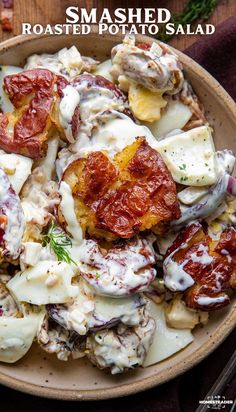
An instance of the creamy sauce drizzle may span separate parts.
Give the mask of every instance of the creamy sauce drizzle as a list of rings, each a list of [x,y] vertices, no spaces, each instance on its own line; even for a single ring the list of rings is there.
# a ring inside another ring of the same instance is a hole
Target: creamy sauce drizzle
[[[71,234],[73,238],[78,244],[82,244],[83,238],[83,233],[80,225],[77,220],[75,213],[74,206],[74,201],[70,187],[66,182],[62,181],[60,185],[59,192],[62,197],[60,205],[61,207],[62,213],[64,216],[67,223],[67,228],[68,230]]]

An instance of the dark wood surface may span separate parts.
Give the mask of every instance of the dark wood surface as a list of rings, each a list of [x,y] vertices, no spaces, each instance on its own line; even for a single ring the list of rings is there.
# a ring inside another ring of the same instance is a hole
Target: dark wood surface
[[[110,12],[118,7],[128,8],[129,7],[163,7],[167,8],[172,12],[177,12],[182,10],[187,1],[185,0],[133,0],[124,0],[122,1],[112,0],[33,0],[14,0],[14,25],[13,32],[9,33],[0,31],[0,40],[4,40],[13,36],[21,33],[21,22],[28,22],[34,24],[39,23],[44,25],[48,23],[52,24],[61,23],[65,23],[65,11],[68,6],[75,5],[89,9],[95,6],[98,10],[98,14],[105,7],[109,8]],[[217,26],[221,22],[236,13],[236,0],[219,0],[219,3],[209,21],[211,23]],[[181,50],[183,50],[189,46],[200,37],[198,36],[189,36],[179,35],[171,40],[171,44]]]

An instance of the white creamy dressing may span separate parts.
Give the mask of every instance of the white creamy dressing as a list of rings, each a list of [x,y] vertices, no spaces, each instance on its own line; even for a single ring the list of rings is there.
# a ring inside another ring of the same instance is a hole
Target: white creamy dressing
[[[94,151],[106,150],[109,155],[113,156],[128,145],[133,143],[138,136],[144,136],[151,146],[155,145],[156,141],[149,129],[145,126],[136,124],[132,119],[124,114],[113,111],[112,115],[110,117],[104,118],[104,122],[97,128],[94,130],[90,139],[78,140],[75,144],[73,150],[75,150],[82,156]]]
[[[46,156],[38,162],[38,167],[35,168],[25,185],[23,191],[21,203],[24,213],[26,222],[34,224],[37,224],[42,227],[48,222],[51,216],[50,213],[53,208],[59,201],[59,197],[57,196],[58,188],[58,184],[52,180],[59,143],[57,134],[48,141],[48,148]]]
[[[67,223],[67,229],[73,237],[70,252],[73,260],[77,263],[82,275],[99,295],[118,296],[124,296],[128,295],[134,291],[141,291],[145,290],[154,278],[156,274],[156,270],[148,266],[155,263],[155,254],[152,246],[153,238],[149,240],[136,238],[130,243],[119,249],[110,249],[104,257],[98,247],[97,242],[91,239],[87,240],[83,239],[83,235],[82,230],[76,218],[74,207],[74,202],[70,187],[66,182],[61,181],[59,192],[62,196],[61,203],[61,211]],[[146,252],[145,256],[139,252],[144,248]]]
[[[203,265],[207,265],[211,263],[213,261],[213,257],[209,255],[208,251],[209,251],[207,246],[201,245],[199,245],[197,252],[195,252],[190,255],[190,259],[195,263],[199,263]],[[199,252],[204,252],[199,256],[197,253]]]
[[[82,229],[76,217],[73,195],[68,184],[62,180],[59,189],[61,200],[60,207],[72,239],[72,246],[69,252],[76,265],[57,261],[55,255],[37,242],[25,242],[20,261],[22,271],[16,274],[6,285],[18,302],[27,302],[37,305],[58,304],[58,324],[65,322],[66,328],[84,336],[88,331],[113,326],[120,322],[117,330],[104,330],[91,334],[87,339],[87,347],[90,352],[89,357],[103,368],[109,367],[113,373],[119,373],[126,369],[142,365],[147,366],[165,359],[192,342],[193,338],[189,330],[174,330],[166,326],[163,307],[150,302],[151,312],[157,323],[157,331],[152,318],[144,312],[142,298],[138,295],[126,296],[134,293],[145,291],[155,278],[156,270],[150,267],[156,262],[152,239],[135,238],[124,247],[110,249],[105,256],[101,252],[96,241],[84,239]],[[192,114],[188,107],[177,101],[169,101],[167,108],[160,120],[149,127],[137,124],[122,112],[126,105],[122,99],[116,98],[111,90],[95,86],[88,90],[86,83],[75,86],[65,86],[59,109],[59,119],[69,142],[73,144],[62,168],[67,166],[74,156],[86,155],[92,151],[105,150],[112,156],[134,142],[136,137],[145,136],[149,144],[161,154],[175,181],[182,184],[200,186],[187,188],[178,195],[183,204],[190,205],[204,198],[208,191],[204,186],[214,184],[226,172],[232,174],[235,158],[229,150],[216,155],[210,127],[204,126],[183,133],[178,130],[173,135],[158,142],[155,137],[163,136],[173,129],[181,129],[188,121]],[[52,181],[59,142],[58,135],[48,141],[47,156],[37,164],[43,180],[33,178],[28,186],[28,194],[21,199],[26,221],[44,226],[50,218],[49,212],[58,201],[50,195],[57,190],[57,183]],[[0,317],[0,361],[14,362],[23,356],[31,345],[43,316],[41,312],[17,319]],[[72,78],[81,72],[86,65],[76,47],[72,46],[53,55],[34,55],[29,58],[25,68],[45,67],[68,78]],[[162,71],[159,87],[172,93],[173,89],[169,73],[178,70],[176,55],[167,54],[154,42],[150,51],[139,50],[140,57],[132,57],[133,67],[142,72],[143,68],[142,55],[157,59]],[[0,152],[0,165],[5,171],[18,194],[31,171],[32,160],[19,155]],[[16,200],[11,207],[6,209],[8,220],[4,236],[10,254],[14,257],[18,254],[24,229],[24,215]],[[195,280],[183,269],[187,261],[177,264],[172,258],[176,250],[165,259],[163,267],[165,284],[171,291],[183,291],[192,286]],[[113,61],[113,72],[119,72],[118,79],[130,74],[123,65],[123,56],[119,45]],[[192,261],[207,265],[211,263],[213,258],[209,256],[207,247],[200,245],[198,251],[203,253],[199,257],[196,252],[191,255]],[[3,176],[0,168],[0,204],[8,202],[10,183]],[[73,114],[80,103],[80,116],[82,121],[75,144],[71,127]],[[228,296],[208,297],[198,297],[198,305],[208,305],[223,302]],[[94,72],[109,78],[110,62],[105,62]],[[164,254],[176,235],[171,239],[160,239],[160,252]],[[3,108],[14,109],[3,91]],[[71,283],[79,269],[83,277],[78,284]],[[216,286],[220,291],[222,273],[216,272]],[[154,340],[144,364],[144,359],[155,335]],[[133,50],[129,44],[124,53]],[[150,67],[146,80],[149,87],[148,74],[152,75]],[[21,70],[13,67],[12,72]],[[135,80],[135,72],[130,77]],[[79,287],[84,283],[84,291]]]
[[[176,250],[170,254],[163,262],[164,280],[166,287],[172,291],[176,292],[177,291],[183,291],[187,289],[193,285],[194,281],[192,277],[184,270],[184,267],[188,261],[184,260],[181,264],[179,264],[172,259],[173,254],[175,254]]]
[[[112,50],[111,54],[113,67],[112,67],[111,72],[112,76],[119,82],[120,78],[126,77],[130,81],[134,81],[152,91],[162,93],[166,92],[172,94],[177,93],[180,89],[183,83],[183,75],[181,65],[176,55],[166,48],[165,52],[158,44],[153,42],[150,50],[145,50],[135,46],[135,40],[130,38],[126,37],[122,44],[115,46]],[[178,72],[178,79],[179,81],[177,87],[175,87],[177,74]],[[122,87],[122,82],[120,82],[120,86]]]
[[[235,157],[230,150],[224,150],[215,153],[216,165],[216,175],[217,181],[215,185],[205,188],[206,192],[203,196],[204,188],[196,187],[189,187],[178,194],[179,199],[184,201],[183,202],[180,207],[182,215],[178,220],[171,222],[171,225],[174,230],[180,229],[191,220],[207,218],[208,225],[213,220],[218,218],[223,213],[227,207],[225,200],[228,194],[234,195],[234,191],[230,189],[231,183],[230,184],[231,175],[233,171],[235,162]],[[190,205],[191,197],[194,202]],[[199,193],[198,189],[202,189]],[[234,180],[232,185],[234,185]]]
[[[30,174],[33,162],[30,158],[20,155],[12,153],[10,154],[6,153],[2,150],[0,150],[0,166],[7,175],[12,186],[16,193],[19,194],[20,190]]]
[[[67,302],[79,294],[78,286],[71,284],[72,279],[75,274],[71,266],[65,262],[55,261],[40,261],[33,267],[17,273],[7,284],[9,290],[18,301],[31,303],[37,305],[43,305],[51,303],[60,303]]]
[[[216,296],[218,297],[210,296],[204,296],[198,297],[197,302],[199,305],[206,306],[210,306],[219,303],[223,303],[224,301],[229,299],[228,295],[225,294],[224,296]]]
[[[177,329],[171,328],[166,325],[165,317],[164,313],[165,309],[165,304],[156,304],[151,301],[149,303],[149,308],[151,315],[155,320],[156,324],[156,330],[154,335],[153,342],[149,350],[145,360],[143,364],[144,367],[147,367],[163,360],[171,356],[185,347],[191,343],[194,339],[190,329]]]
[[[143,125],[137,125],[127,116],[121,113],[117,113],[117,117],[112,116],[104,119],[104,123],[95,128],[90,139],[83,132],[80,137],[71,149],[79,155],[83,156],[93,151],[106,150],[112,157],[126,146],[133,143],[136,137],[141,136],[145,137],[149,145],[160,153],[168,168],[175,182],[185,185],[191,185],[200,187],[210,185],[218,181],[218,175],[216,163],[215,149],[209,127],[204,126],[182,133],[168,137],[158,142],[148,128]],[[195,199],[186,201],[191,202],[201,197],[195,188]],[[192,193],[188,196],[193,198],[194,194]],[[199,156],[196,159],[196,150]],[[189,195],[186,193],[185,198]]]
[[[129,326],[136,326],[140,324],[142,319],[142,315],[141,308],[145,303],[142,298],[138,295],[134,295],[129,297],[116,299],[102,296],[96,296],[95,303],[94,313],[92,318],[90,321],[90,328],[96,329],[100,328],[104,328],[110,325],[113,325],[119,322]]]
[[[37,340],[39,344],[47,353],[52,354],[56,354],[57,358],[61,361],[68,361],[70,354],[74,360],[84,356],[84,352],[81,351],[79,342],[76,333],[72,334],[67,330],[61,327],[59,324],[48,322],[48,317],[46,314],[39,331],[37,335]]]
[[[68,49],[66,48],[61,49],[60,51],[54,54],[43,54],[39,55],[35,54],[29,57],[26,64],[24,68],[26,70],[42,67],[50,70],[55,73],[63,76],[69,79],[74,77],[79,74],[85,65],[80,54],[78,50],[74,45]]]
[[[217,170],[219,178],[224,174],[227,173],[231,175],[234,169],[235,163],[235,156],[231,150],[226,149],[221,151],[216,152],[217,158]]]
[[[126,296],[132,293],[146,290],[150,284],[154,279],[156,274],[156,270],[149,266],[155,264],[155,257],[154,252],[150,243],[144,239],[135,238],[132,242],[119,249],[110,249],[104,257],[101,253],[96,242],[92,240],[87,240],[84,244],[84,250],[80,257],[81,262],[80,267],[81,274],[95,290],[98,295],[102,295],[116,297]],[[144,248],[148,256],[140,253]]]
[[[25,227],[25,221],[21,203],[19,198],[17,194],[13,191],[12,187],[8,178],[0,167],[0,208],[1,214],[6,216],[7,222],[2,224],[2,228],[4,231],[3,239],[4,243],[2,246],[3,248],[3,254],[14,259],[18,258],[21,248],[21,242]]]
[[[80,278],[78,286],[79,292],[75,299],[68,303],[63,305],[53,305],[47,308],[50,317],[64,328],[69,331],[74,331],[80,335],[84,335],[88,332],[89,328],[89,322],[93,315],[95,306],[95,296],[93,290],[89,286],[86,281]]]
[[[67,229],[69,233],[70,233],[73,239],[74,243],[78,244],[78,245],[82,244],[83,240],[83,234],[82,229],[77,219],[75,214],[74,201],[71,190],[70,186],[65,182],[61,181],[59,189],[59,193],[61,196],[61,204],[60,202],[61,211],[66,221],[67,225]]]
[[[63,305],[53,305],[47,309],[50,317],[63,327],[70,331],[75,331],[80,335],[85,335],[90,330],[98,330],[112,327],[121,322],[126,325],[133,326],[139,325],[142,319],[142,308],[145,304],[145,301],[138,295],[134,295],[130,297],[118,299],[98,296],[95,295],[93,290],[84,279],[80,278],[79,283],[79,294],[73,301]]]
[[[80,96],[78,92],[75,88],[70,85],[67,85],[63,90],[63,97],[60,102],[59,109],[59,117],[60,123],[63,128],[65,132],[66,137],[69,143],[74,143],[74,139],[72,135],[72,130],[71,125],[74,112],[80,101]]]
[[[80,96],[80,115],[81,123],[80,123],[78,135],[76,139],[76,143],[72,146],[71,150],[77,153],[79,152],[79,149],[83,147],[85,142],[88,142],[94,128],[98,127],[100,118],[102,122],[104,117],[109,117],[109,113],[104,115],[104,112],[111,111],[116,110],[114,111],[122,112],[127,105],[122,99],[115,96],[113,91],[107,88],[94,85],[95,86],[88,87],[88,81],[85,81],[80,84],[74,86],[76,90]]]
[[[112,374],[122,373],[125,369],[132,369],[142,365],[152,342],[155,329],[155,322],[149,315],[144,313],[143,316],[143,320],[140,325],[133,328],[126,327],[125,325],[119,324],[116,330],[102,330],[91,335],[87,338],[86,345],[88,352],[88,356],[93,363],[98,364],[101,369],[110,368]]]
[[[199,245],[198,250],[190,255],[189,259],[185,259],[181,264],[176,262],[172,259],[175,254],[181,249],[185,249],[186,245],[185,243],[178,248],[173,251],[169,256],[167,256],[163,263],[164,278],[164,282],[167,288],[173,291],[184,291],[190,287],[195,283],[192,277],[184,270],[184,266],[191,260],[195,263],[198,263],[204,265],[208,265],[213,262],[213,257],[209,255],[209,251],[208,247],[203,245]],[[197,254],[200,253],[200,255]]]
[[[55,161],[56,161],[59,144],[59,137],[57,133],[55,133],[47,142],[47,152],[45,157],[40,160],[39,159],[38,166],[42,169],[44,177],[44,180],[48,180],[52,179],[54,170],[55,170]]]

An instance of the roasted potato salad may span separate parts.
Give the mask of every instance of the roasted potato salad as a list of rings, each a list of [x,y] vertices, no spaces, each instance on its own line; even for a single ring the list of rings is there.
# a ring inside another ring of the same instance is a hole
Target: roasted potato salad
[[[110,59],[100,63],[89,56],[82,56],[75,46],[54,53],[29,56],[24,67],[2,66],[0,74],[0,264],[0,362],[14,363],[26,354],[34,341],[48,354],[64,361],[85,357],[100,369],[114,374],[154,364],[168,358],[192,343],[195,338],[194,329],[199,323],[203,328],[213,311],[229,305],[233,290],[236,286],[236,222],[234,202],[236,183],[233,173],[236,158],[231,150],[215,151],[214,132],[205,116],[203,105],[187,80],[178,57],[163,43],[136,44],[134,38],[125,37],[124,41],[112,49]]]

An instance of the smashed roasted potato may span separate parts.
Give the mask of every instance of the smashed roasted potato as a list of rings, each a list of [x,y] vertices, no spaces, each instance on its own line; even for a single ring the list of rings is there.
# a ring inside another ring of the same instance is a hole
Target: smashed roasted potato
[[[188,307],[205,311],[214,310],[228,305],[229,301],[229,297],[226,291],[234,285],[230,277],[233,277],[235,265],[236,253],[236,231],[233,227],[225,228],[220,236],[219,240],[212,239],[204,230],[203,226],[198,221],[190,224],[178,235],[176,239],[167,251],[163,264],[165,286],[172,290],[184,292],[184,299]]]
[[[144,138],[138,138],[134,143],[126,147],[111,160],[104,152],[93,152],[86,158],[76,160],[68,166],[63,176],[63,180],[70,186],[75,200],[76,216],[84,231],[92,236],[103,237],[108,239],[121,238],[130,238],[139,232],[160,225],[160,230],[163,230],[163,224],[179,217],[180,213],[177,197],[175,184],[159,153],[150,147]],[[65,226],[59,205],[58,216],[61,225]]]
[[[15,108],[14,113],[0,113],[0,148],[8,152],[16,153],[33,158],[38,158],[45,154],[47,147],[46,143],[54,126],[62,131],[58,118],[58,109],[60,97],[62,96],[62,89],[66,86],[67,82],[64,77],[58,76],[46,69],[37,68],[4,77],[4,89]]]

